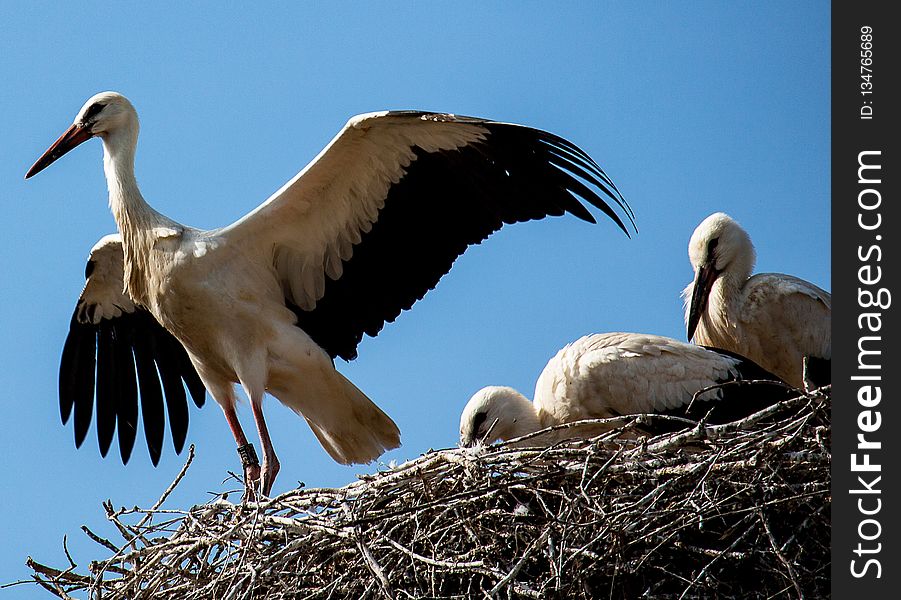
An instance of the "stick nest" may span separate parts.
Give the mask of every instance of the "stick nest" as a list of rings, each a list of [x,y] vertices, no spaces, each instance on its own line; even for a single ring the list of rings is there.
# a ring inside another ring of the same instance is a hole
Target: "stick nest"
[[[448,598],[820,598],[829,596],[830,553],[830,391],[825,388],[727,425],[695,427],[662,437],[636,436],[642,418],[621,419],[616,430],[590,440],[570,441],[548,448],[526,448],[513,444],[435,451],[339,488],[300,488],[258,504],[234,504],[222,497],[185,511],[161,508],[180,476],[153,508],[115,510],[109,501],[103,506],[123,541],[114,543],[84,528],[110,558],[89,563],[88,572],[82,574],[70,556],[70,567],[59,570],[28,559],[34,581],[56,595],[111,599]]]

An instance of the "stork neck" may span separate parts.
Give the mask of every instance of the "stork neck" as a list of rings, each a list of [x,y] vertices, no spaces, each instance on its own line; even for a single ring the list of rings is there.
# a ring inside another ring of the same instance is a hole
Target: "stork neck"
[[[745,265],[736,265],[741,268],[728,269],[721,274],[712,287],[711,292],[714,302],[708,301],[708,306],[712,305],[724,307],[730,312],[737,310],[742,301],[742,289],[750,276],[750,269],[745,267]]]
[[[104,155],[104,171],[106,176],[109,194],[109,204],[120,231],[125,239],[129,234],[163,224],[168,221],[148,205],[141,193],[134,174],[134,163],[137,135],[126,131],[120,131],[103,137]]]
[[[529,434],[543,428],[539,418],[538,412],[534,403],[520,393],[511,388],[505,398],[507,406],[506,412],[511,418],[507,431],[499,432],[505,440]]]
[[[729,274],[725,273],[712,285],[706,307],[701,317],[701,324],[696,332],[695,343],[726,347],[738,347],[741,343],[738,330],[744,295],[742,289],[747,278],[742,278],[734,273]]]
[[[740,235],[732,244],[736,249],[732,258],[727,265],[719,278],[728,289],[727,291],[740,290],[751,276],[756,263],[756,252],[750,239],[743,230],[739,230]]]
[[[157,212],[146,203],[138,187],[134,172],[134,162],[137,134],[137,128],[133,131],[120,131],[103,138],[104,152],[104,169],[108,186],[110,207],[121,235],[124,255],[124,277],[125,291],[134,302],[152,309],[153,305],[152,287],[149,283],[149,274],[152,269],[149,256],[154,245],[153,230],[158,227],[179,229],[178,224]]]

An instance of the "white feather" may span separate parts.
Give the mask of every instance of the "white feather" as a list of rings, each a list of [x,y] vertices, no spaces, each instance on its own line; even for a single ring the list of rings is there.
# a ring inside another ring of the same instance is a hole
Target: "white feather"
[[[135,311],[135,305],[125,292],[123,282],[123,270],[124,260],[120,235],[112,234],[101,238],[90,252],[89,260],[93,265],[90,275],[87,279],[78,303],[78,319],[84,323],[98,324],[101,320],[119,317],[124,312],[130,313]]]
[[[652,413],[687,405],[697,391],[737,375],[737,359],[662,336],[632,333],[607,333],[585,336],[565,346],[547,364],[538,379],[533,403],[512,388],[493,386],[482,389],[469,400],[461,416],[461,442],[465,444],[477,441],[491,423],[497,421],[487,442],[518,437],[549,426],[589,419],[599,419],[622,415]],[[538,441],[546,443],[562,437],[597,434],[609,428],[599,426],[578,431],[571,429],[562,431],[555,437]],[[719,390],[711,390],[699,396],[701,400],[721,397]],[[478,420],[483,426],[474,425],[479,412],[487,414],[487,418]]]
[[[811,283],[790,275],[767,273],[751,276],[756,256],[749,236],[738,223],[723,213],[715,213],[704,220],[694,231],[689,244],[689,255],[696,277],[682,292],[685,303],[685,321],[689,321],[690,303],[698,281],[698,271],[713,259],[719,275],[711,290],[693,338],[696,343],[732,351],[747,357],[793,386],[801,388],[803,384],[802,360],[805,355],[831,360],[831,294]],[[717,239],[713,257],[708,256],[708,247],[713,239]]]

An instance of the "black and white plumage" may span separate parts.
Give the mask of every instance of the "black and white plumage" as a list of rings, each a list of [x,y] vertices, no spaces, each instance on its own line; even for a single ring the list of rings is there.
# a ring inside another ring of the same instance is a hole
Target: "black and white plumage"
[[[206,388],[222,408],[239,447],[248,445],[235,411],[234,383],[240,383],[248,396],[264,453],[263,466],[245,465],[246,481],[261,479],[263,494],[268,494],[279,467],[261,409],[266,390],[304,417],[330,456],[342,463],[367,462],[400,443],[395,423],[333,367],[334,357],[353,358],[363,334],[374,335],[433,287],[468,245],[478,243],[505,224],[569,213],[594,223],[584,201],[603,211],[624,231],[633,214],[610,179],[588,155],[566,140],[543,131],[515,125],[453,115],[407,111],[374,113],[354,117],[311,163],[259,207],[229,227],[208,231],[186,227],[158,213],[143,200],[134,176],[134,159],[139,126],[136,112],[127,98],[107,91],[87,100],[72,125],[28,171],[29,178],[90,137],[101,137],[111,209],[120,231],[124,270],[121,290],[182,344]]]
[[[735,220],[723,213],[714,213],[699,224],[689,241],[689,257],[696,276],[683,292],[688,339],[700,344],[720,347],[748,357],[798,389],[805,387],[803,362],[805,357],[818,368],[809,370],[814,374],[812,385],[817,386],[830,383],[831,341],[831,294],[811,283],[796,277],[779,273],[762,273],[751,276],[756,259],[754,247],[748,234]]]
[[[697,420],[703,418],[712,424],[726,423],[751,414],[790,396],[790,391],[776,377],[749,360],[728,352],[706,348],[655,335],[616,332],[585,336],[565,346],[548,362],[537,381],[533,402],[513,388],[496,386],[483,388],[473,395],[462,412],[460,423],[460,444],[466,446],[516,438],[551,426],[589,419],[599,419],[637,414],[664,414]],[[568,429],[529,440],[528,444],[549,444],[564,438],[594,436],[611,428],[603,425]],[[745,385],[723,386],[704,392],[692,403],[693,396],[704,388],[738,380],[764,380],[777,382],[771,385],[749,386]],[[654,427],[644,426],[656,432],[671,430],[675,425],[661,419]]]
[[[59,377],[59,393],[61,416],[65,424],[73,414],[76,447],[80,447],[86,436],[92,417],[96,394],[97,431],[101,454],[106,456],[116,430],[122,462],[128,463],[135,440],[138,422],[139,391],[144,433],[152,463],[156,466],[161,456],[167,412],[175,453],[180,453],[186,438],[189,418],[186,387],[195,405],[202,408],[205,400],[205,389],[183,346],[144,309],[136,305],[123,291],[123,256],[120,236],[110,235],[103,238],[92,248],[86,269],[86,282],[71,319],[70,330],[63,349]]]

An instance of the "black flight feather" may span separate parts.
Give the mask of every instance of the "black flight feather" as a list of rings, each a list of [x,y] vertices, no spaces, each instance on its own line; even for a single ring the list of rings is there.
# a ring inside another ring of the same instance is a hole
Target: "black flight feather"
[[[175,449],[180,454],[187,436],[188,416],[186,386],[195,405],[201,407],[205,400],[205,389],[183,346],[144,309],[137,307],[133,313],[123,312],[120,316],[92,323],[98,307],[81,301],[74,311],[61,359],[59,380],[60,414],[65,424],[74,411],[75,447],[80,447],[86,437],[96,404],[98,443],[102,457],[107,454],[116,432],[123,464],[129,461],[137,435],[139,407],[146,441],[152,464],[157,465],[161,457],[167,410]],[[93,260],[86,270],[89,278],[93,271]]]
[[[457,116],[452,120],[479,124],[488,130],[487,138],[449,151],[428,152],[418,147],[411,148],[416,158],[406,168],[406,174],[389,188],[385,202],[373,226],[354,247],[352,256],[343,263],[343,275],[337,280],[326,277],[324,295],[310,312],[288,303],[298,318],[297,325],[332,356],[352,360],[364,333],[374,337],[386,322],[391,322],[437,284],[469,245],[480,243],[503,225],[570,213],[588,222],[596,222],[583,201],[601,210],[629,235],[626,225],[608,201],[619,207],[634,227],[633,213],[607,174],[583,151],[563,138],[532,128]],[[413,111],[400,111],[389,114],[427,115]]]

